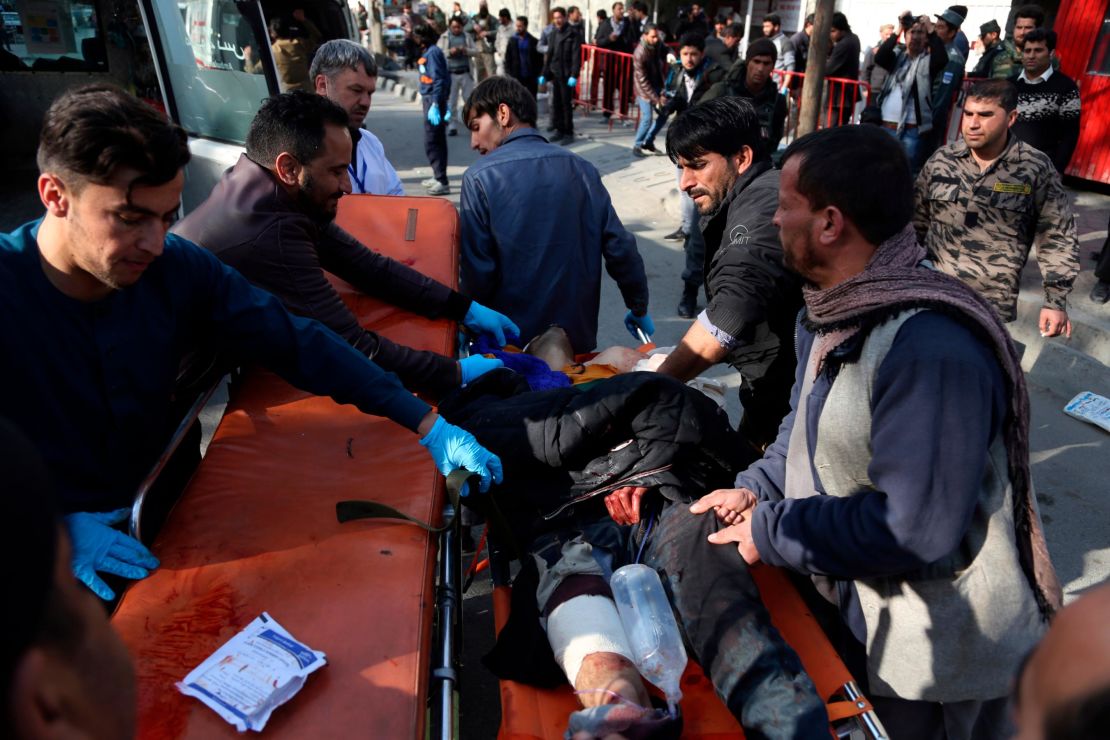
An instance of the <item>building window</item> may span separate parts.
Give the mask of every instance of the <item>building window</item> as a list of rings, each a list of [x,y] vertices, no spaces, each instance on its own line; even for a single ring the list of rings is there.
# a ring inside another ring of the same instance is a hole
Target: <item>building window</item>
[[[1103,21],[1102,26],[1097,36],[1088,67],[1088,74],[1110,75],[1110,7],[1108,7],[1106,16]]]

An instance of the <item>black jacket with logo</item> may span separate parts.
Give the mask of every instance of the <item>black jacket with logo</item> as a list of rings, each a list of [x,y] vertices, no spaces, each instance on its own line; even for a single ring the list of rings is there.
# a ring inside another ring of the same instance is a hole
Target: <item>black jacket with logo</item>
[[[800,278],[785,268],[778,228],[772,222],[778,203],[779,172],[766,157],[755,162],[737,181],[716,212],[702,219],[701,230],[706,245],[704,275],[708,299],[707,316],[711,324],[741,342],[728,356],[728,362],[741,371],[746,381],[754,382],[771,373],[788,376],[792,384],[795,359],[793,341],[795,321],[803,303]]]

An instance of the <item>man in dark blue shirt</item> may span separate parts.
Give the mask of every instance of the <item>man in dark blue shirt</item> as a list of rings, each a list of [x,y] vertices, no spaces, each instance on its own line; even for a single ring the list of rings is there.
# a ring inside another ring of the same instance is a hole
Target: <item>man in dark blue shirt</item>
[[[471,133],[471,146],[484,156],[464,174],[460,206],[462,226],[461,282],[464,291],[475,300],[506,315],[520,327],[522,340],[529,340],[555,323],[565,329],[576,354],[592,351],[596,345],[602,260],[619,287],[628,310],[624,323],[635,337],[638,328],[650,336],[655,328],[648,313],[648,289],[644,266],[633,235],[622,226],[596,169],[580,157],[548,142],[535,130],[536,101],[517,80],[496,76],[477,85],[463,113]]]
[[[182,356],[203,341],[213,342],[238,358],[267,366],[298,387],[389,418],[420,435],[442,471],[461,466],[482,474],[483,482],[500,477],[500,462],[465,432],[452,426],[322,323],[290,315],[273,295],[257,289],[200,247],[166,232],[178,210],[188,152],[185,133],[131,96],[109,86],[90,86],[65,93],[47,111],[39,148],[39,193],[46,216],[0,237],[0,309],[6,319],[0,333],[0,384],[8,390],[0,407],[37,444],[55,477],[74,548],[73,571],[104,599],[112,591],[94,574],[97,570],[131,578],[143,577],[158,563],[141,544],[109,526],[122,518],[139,482],[157,458],[175,422],[169,409]]]

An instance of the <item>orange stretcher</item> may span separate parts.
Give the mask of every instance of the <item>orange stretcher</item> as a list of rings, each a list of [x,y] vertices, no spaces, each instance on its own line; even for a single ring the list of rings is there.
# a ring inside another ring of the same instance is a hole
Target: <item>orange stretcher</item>
[[[830,733],[836,737],[884,738],[885,733],[871,707],[800,595],[783,571],[773,566],[757,565],[751,571],[774,625],[797,653],[825,703],[831,722]],[[543,689],[503,679],[500,683],[502,718],[499,740],[560,740],[566,728],[568,715],[581,708],[569,685],[555,689]],[[711,683],[692,659],[681,680],[683,720],[683,737],[710,740],[743,738],[743,732],[736,720],[717,696]],[[499,633],[510,617],[511,591],[508,586],[497,586],[493,593],[495,628]]]
[[[444,480],[414,434],[390,422],[297,390],[266,370],[246,369],[200,466],[152,547],[162,566],[127,591],[112,619],[133,655],[138,675],[138,735],[143,738],[236,737],[238,733],[206,706],[177,692],[174,684],[264,610],[304,643],[327,654],[327,666],[311,676],[299,694],[274,713],[264,731],[271,737],[350,737],[412,738],[425,736],[430,686],[440,690],[431,721],[453,727],[453,657],[458,593],[437,593],[437,583],[458,568],[457,530],[438,537],[410,524],[380,519],[339,524],[335,504],[342,499],[375,499],[421,520],[436,522],[445,514]],[[338,223],[367,244],[449,285],[457,284],[458,216],[453,206],[443,199],[353,196],[341,199]],[[370,299],[338,280],[337,287],[362,324],[409,346],[454,355],[457,329],[453,322],[428,320]]]

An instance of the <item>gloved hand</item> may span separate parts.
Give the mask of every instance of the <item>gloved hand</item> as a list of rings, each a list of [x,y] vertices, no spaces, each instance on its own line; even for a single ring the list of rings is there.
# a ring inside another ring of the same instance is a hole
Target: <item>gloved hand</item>
[[[493,358],[488,358],[481,355],[474,355],[461,359],[458,364],[460,368],[461,376],[461,383],[465,385],[490,371],[504,366],[503,360]]]
[[[480,492],[487,492],[492,482],[500,483],[503,479],[502,464],[498,457],[484,448],[469,432],[448,423],[441,417],[437,417],[433,427],[420,442],[431,454],[438,468],[445,476],[458,468],[464,468],[480,476]],[[467,495],[468,491],[464,486],[462,496]]]
[[[624,324],[631,335],[638,340],[640,339],[637,333],[637,328],[641,329],[648,337],[652,336],[655,331],[654,323],[650,315],[646,313],[642,316],[637,317],[630,309],[624,319]]]
[[[444,122],[449,122],[451,119],[451,112],[450,108],[445,108],[445,109],[443,117]]]
[[[130,508],[122,508],[111,512],[92,513],[84,512],[71,514],[64,517],[72,545],[72,568],[75,576],[84,583],[101,599],[112,600],[116,595],[95,572],[100,571],[132,579],[146,578],[150,571],[159,566],[159,562],[143,544],[110,526],[127,520]]]
[[[542,75],[538,77],[537,83],[538,87],[541,87],[545,85],[546,79],[546,78]]]
[[[575,77],[571,77],[567,79],[567,84],[569,88],[575,88],[577,85],[577,80]]]
[[[505,333],[511,333],[520,336],[520,328],[506,316],[498,312],[483,306],[473,300],[463,321],[464,326],[478,333],[485,332],[493,335],[497,342],[498,346],[504,346],[506,342]]]
[[[443,121],[439,107],[436,103],[429,107],[427,115],[427,120],[434,126],[439,126]]]

